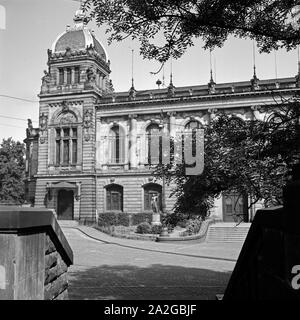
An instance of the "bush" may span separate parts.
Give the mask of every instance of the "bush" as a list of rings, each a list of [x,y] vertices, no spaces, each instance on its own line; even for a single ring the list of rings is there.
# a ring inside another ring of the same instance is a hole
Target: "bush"
[[[114,226],[118,225],[129,226],[129,216],[127,213],[123,212],[104,212],[99,215],[98,221],[98,225],[101,226],[110,226],[114,225]]]
[[[151,228],[151,233],[154,234],[160,234],[162,230],[162,226],[160,225],[153,225]]]
[[[142,213],[133,214],[132,217],[132,225],[138,225],[142,223],[142,222],[146,222],[151,223],[152,221],[152,212],[140,212]]]
[[[187,219],[189,218],[189,214],[184,213],[170,212],[166,214],[166,215],[163,219],[164,224],[167,225],[171,225],[172,227],[173,228],[181,223],[186,223]]]
[[[129,226],[129,217],[128,213],[123,212],[119,212],[121,213],[118,213],[117,218],[117,225],[125,226]]]
[[[186,227],[186,230],[189,235],[195,234],[199,232],[201,227],[202,221],[201,219],[196,219],[192,220],[189,220]]]
[[[187,220],[182,220],[177,222],[177,226],[182,228],[186,228],[187,224]]]
[[[143,222],[139,224],[136,229],[136,233],[142,234],[146,234],[151,233],[151,225],[147,222]]]
[[[117,213],[113,212],[105,212],[100,214],[99,213],[98,221],[98,225],[101,226],[106,226],[117,225]]]

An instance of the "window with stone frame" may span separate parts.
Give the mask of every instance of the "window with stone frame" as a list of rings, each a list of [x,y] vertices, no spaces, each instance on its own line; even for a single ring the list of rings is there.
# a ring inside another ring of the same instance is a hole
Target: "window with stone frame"
[[[151,123],[146,129],[146,156],[147,154],[146,160],[148,165],[155,165],[162,162],[162,134],[161,129],[159,125],[155,123]]]
[[[109,211],[123,211],[123,187],[119,185],[113,184],[111,185],[106,187],[106,210]]]
[[[125,136],[123,130],[120,126],[116,125],[115,125],[110,129],[108,138],[109,140],[109,161],[111,164],[115,164],[124,163],[125,161]]]
[[[63,166],[75,165],[77,164],[78,154],[78,132],[77,127],[69,126],[71,127],[64,126],[62,127],[56,128],[56,135],[55,139],[56,147],[55,145],[56,157],[56,165],[65,165]]]
[[[162,210],[162,196],[161,198],[162,191],[162,187],[158,184],[153,183],[149,183],[143,187],[144,191],[144,210],[147,211],[152,211],[152,197],[157,195],[158,199],[159,210]]]
[[[185,125],[184,130],[186,133],[184,134],[191,134],[192,136],[192,156],[195,157],[196,155],[196,133],[197,129],[201,129],[202,127],[202,126],[199,121],[195,120],[191,120]],[[183,147],[182,149],[184,153],[184,139],[182,139],[183,143]],[[183,158],[184,160],[184,155]],[[190,141],[189,139],[188,141]]]
[[[59,68],[59,76],[58,83],[59,85],[63,85],[64,83],[64,70],[63,68]]]

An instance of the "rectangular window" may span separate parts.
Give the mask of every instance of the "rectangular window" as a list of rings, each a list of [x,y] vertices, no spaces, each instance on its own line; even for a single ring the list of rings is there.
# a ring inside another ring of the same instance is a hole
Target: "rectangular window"
[[[70,135],[70,129],[69,128],[65,128],[64,130],[63,128],[64,137],[69,137]]]
[[[72,137],[75,138],[77,137],[77,130],[78,129],[74,128],[72,130]]]
[[[60,140],[56,140],[56,163],[57,165],[60,164],[61,157],[60,150]]]
[[[59,85],[63,85],[64,83],[64,69],[63,68],[59,68]]]
[[[79,67],[75,67],[75,80],[74,78],[75,83],[79,83],[80,81],[80,76]]]
[[[78,140],[74,139],[72,141],[72,163],[75,164],[77,163],[77,141]]]
[[[56,138],[59,139],[60,139],[61,136],[60,129],[56,129]]]
[[[64,164],[68,164],[69,162],[69,140],[64,140],[63,143],[63,162]]]
[[[110,210],[108,211],[112,210],[111,207],[111,192],[109,191],[107,191],[107,196],[106,194],[107,198],[107,210]]]
[[[112,209],[110,210],[117,210],[117,211],[121,209],[120,206],[120,194],[117,192],[112,192],[111,195],[111,207]]]
[[[72,81],[71,76],[71,69],[69,68],[67,68],[67,84],[71,84]]]

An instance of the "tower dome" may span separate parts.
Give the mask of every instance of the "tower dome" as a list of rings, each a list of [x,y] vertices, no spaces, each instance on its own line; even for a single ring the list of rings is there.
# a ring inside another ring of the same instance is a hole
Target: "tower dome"
[[[108,59],[106,51],[100,42],[96,38],[91,30],[86,27],[87,19],[85,15],[82,10],[77,10],[74,19],[75,24],[73,27],[67,26],[66,31],[57,37],[52,46],[52,53],[64,52],[68,49],[79,52],[88,48],[93,48],[106,63]]]

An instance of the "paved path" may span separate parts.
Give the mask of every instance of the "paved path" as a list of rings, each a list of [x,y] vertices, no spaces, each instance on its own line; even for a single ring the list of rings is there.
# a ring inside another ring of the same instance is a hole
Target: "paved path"
[[[242,244],[234,244],[176,243],[158,243],[150,241],[143,241],[113,238],[90,227],[81,226],[76,228],[62,228],[74,252],[74,264],[70,269],[70,284],[69,295],[70,299],[106,299],[143,300],[204,299],[215,299],[215,295],[224,292]]]

